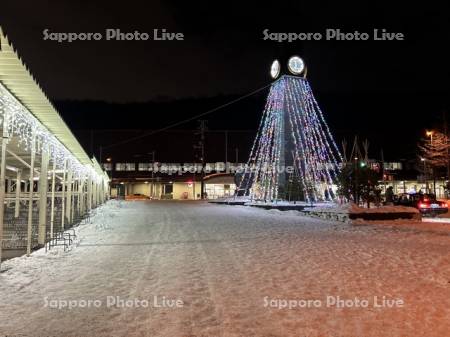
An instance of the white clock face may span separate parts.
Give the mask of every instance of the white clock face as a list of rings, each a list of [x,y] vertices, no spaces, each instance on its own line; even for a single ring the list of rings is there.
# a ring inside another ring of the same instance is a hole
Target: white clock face
[[[296,56],[292,56],[289,60],[288,63],[288,67],[291,73],[295,75],[298,75],[302,73],[305,67],[304,62],[300,57]]]
[[[271,67],[270,74],[273,79],[276,79],[278,76],[280,72],[280,64],[278,60],[276,60],[272,63]]]

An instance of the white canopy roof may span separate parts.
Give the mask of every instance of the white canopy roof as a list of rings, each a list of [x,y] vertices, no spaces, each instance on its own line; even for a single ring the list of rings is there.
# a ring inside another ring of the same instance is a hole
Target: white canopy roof
[[[61,143],[79,160],[81,164],[88,164],[93,165],[93,163],[78,141],[54,107],[50,101],[18,55],[10,43],[0,27],[0,81],[16,99],[20,101]],[[95,170],[101,172],[100,165],[94,163]]]

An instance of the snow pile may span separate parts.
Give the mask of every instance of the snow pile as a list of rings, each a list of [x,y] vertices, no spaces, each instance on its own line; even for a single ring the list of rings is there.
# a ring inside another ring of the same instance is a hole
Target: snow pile
[[[333,221],[348,222],[352,219],[361,218],[365,220],[392,220],[400,218],[404,218],[420,220],[421,216],[420,212],[416,209],[411,207],[397,206],[385,206],[370,208],[359,207],[353,203],[348,203],[346,204],[337,204],[327,205],[327,207],[308,207],[303,210],[304,214],[315,217],[317,217]]]
[[[353,203],[339,204],[334,203],[330,203],[326,205],[321,205],[317,207],[308,207],[303,210],[306,211],[322,212],[343,213],[355,214],[368,213],[403,213],[401,212],[410,213],[420,213],[416,208],[403,206],[384,206],[368,208],[360,207]]]
[[[246,202],[251,200],[250,199],[248,196],[230,196],[228,197],[223,197],[215,199],[211,199],[213,200],[230,202],[237,201],[242,201]]]
[[[413,207],[399,206],[384,206],[373,208],[365,208],[359,207],[353,203],[352,202],[348,208],[349,213],[355,214],[366,213],[420,213],[419,210]]]
[[[320,212],[341,213],[348,213],[349,211],[350,204],[346,204],[328,203],[330,204],[323,205],[319,205],[311,207],[305,207],[303,210],[306,212],[314,211],[315,212]]]

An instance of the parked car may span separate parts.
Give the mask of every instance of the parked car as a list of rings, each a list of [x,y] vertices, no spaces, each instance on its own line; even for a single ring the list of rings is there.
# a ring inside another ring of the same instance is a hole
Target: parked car
[[[408,194],[400,194],[396,199],[394,203],[396,205],[407,206],[416,208],[423,214],[434,216],[448,212],[448,204],[445,202],[437,200],[435,194],[421,194],[417,193],[413,194]]]

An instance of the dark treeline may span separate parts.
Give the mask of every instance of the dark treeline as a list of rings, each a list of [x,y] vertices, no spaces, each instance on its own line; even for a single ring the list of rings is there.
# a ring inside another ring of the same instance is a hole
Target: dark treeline
[[[382,148],[386,159],[391,160],[403,158],[413,158],[416,154],[418,141],[426,128],[440,128],[444,113],[449,110],[443,93],[428,93],[424,92],[399,94],[399,93],[380,92],[341,94],[316,93],[316,97],[324,113],[326,119],[339,145],[344,138],[351,142],[355,135],[370,141],[370,155],[376,158]],[[139,133],[144,132],[138,130],[156,130],[205,112],[234,100],[240,96],[219,96],[207,98],[196,98],[173,100],[162,98],[149,102],[119,104],[99,101],[58,101],[54,104],[67,123],[76,132],[82,130],[132,129]],[[268,88],[252,96],[218,110],[203,117],[207,121],[209,130],[247,130],[256,132],[264,107]],[[249,149],[248,136],[242,138],[242,145],[237,138],[233,146],[242,148],[241,156]],[[195,120],[175,127],[174,130],[194,130],[198,124]],[[80,139],[83,144],[89,144],[90,139]],[[151,142],[157,142],[157,138],[153,137]],[[85,133],[81,132],[80,137],[86,137]],[[221,143],[212,146],[223,147]]]

